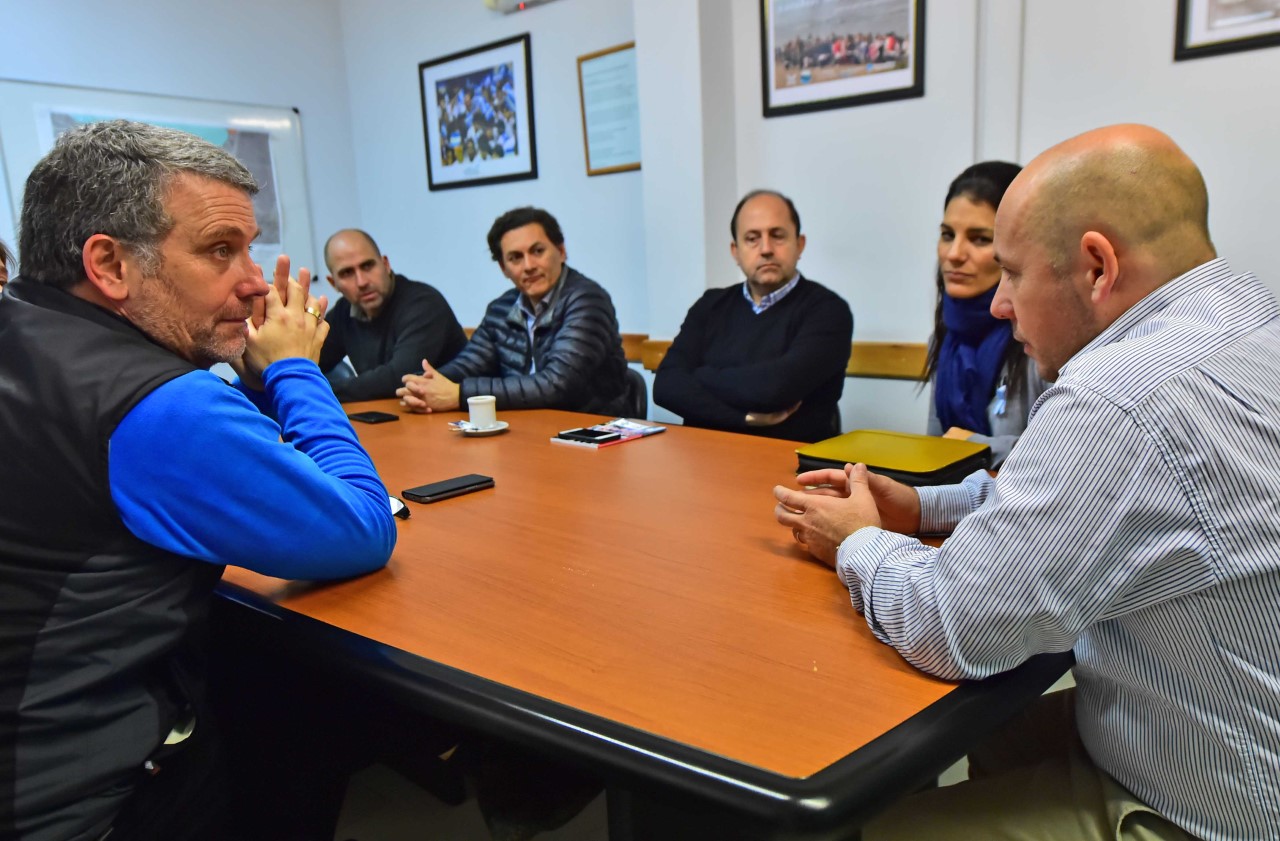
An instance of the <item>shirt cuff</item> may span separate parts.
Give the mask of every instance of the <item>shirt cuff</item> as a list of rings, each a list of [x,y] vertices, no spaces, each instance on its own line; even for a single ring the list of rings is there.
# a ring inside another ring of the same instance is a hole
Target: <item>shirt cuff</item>
[[[888,636],[878,621],[874,602],[875,582],[882,562],[896,551],[910,544],[919,545],[915,538],[877,527],[867,526],[847,537],[837,551],[836,568],[839,578],[849,590],[852,604],[863,615],[868,626],[875,636],[882,641],[891,644]]]
[[[864,612],[863,591],[869,592],[882,554],[873,550],[880,537],[887,533],[882,528],[867,526],[856,531],[845,539],[837,549],[836,571],[840,580],[850,591],[853,606],[860,612]]]
[[[919,534],[928,535],[949,534],[967,516],[981,504],[985,487],[991,480],[985,470],[979,470],[969,476],[960,484],[937,486],[924,486],[916,488],[921,508],[921,520]]]

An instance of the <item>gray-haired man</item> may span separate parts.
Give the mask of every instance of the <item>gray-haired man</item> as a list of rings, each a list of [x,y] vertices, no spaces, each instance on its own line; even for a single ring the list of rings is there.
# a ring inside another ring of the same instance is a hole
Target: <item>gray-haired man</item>
[[[25,187],[20,236],[21,270],[0,302],[0,453],[0,588],[5,592],[0,641],[0,837],[27,839],[219,838],[223,836],[214,757],[220,747],[207,706],[203,637],[213,588],[228,562],[280,577],[331,578],[369,572],[386,564],[396,537],[385,490],[315,362],[326,334],[325,299],[310,297],[305,269],[294,282],[283,257],[269,286],[249,254],[258,230],[250,197],[258,189],[250,173],[226,152],[190,134],[115,120],[73,129],[34,168]],[[228,361],[241,376],[232,389],[206,369]]]

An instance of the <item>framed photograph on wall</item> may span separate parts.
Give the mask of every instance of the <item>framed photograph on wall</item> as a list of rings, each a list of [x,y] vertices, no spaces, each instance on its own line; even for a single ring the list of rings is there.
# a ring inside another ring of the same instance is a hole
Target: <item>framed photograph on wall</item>
[[[529,33],[420,63],[419,69],[429,190],[435,191],[537,178],[537,169]]]
[[[1178,0],[1174,59],[1180,61],[1280,45],[1280,0]]]
[[[925,0],[760,0],[764,117],[774,117],[924,96]]]

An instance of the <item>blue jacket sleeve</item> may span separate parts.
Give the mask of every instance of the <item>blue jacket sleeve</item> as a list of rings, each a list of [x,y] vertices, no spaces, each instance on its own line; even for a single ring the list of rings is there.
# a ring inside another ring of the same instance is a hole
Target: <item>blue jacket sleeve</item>
[[[203,370],[170,381],[145,397],[122,420],[110,438],[109,467],[111,493],[127,528],[143,541],[184,556],[213,563],[236,565],[276,577],[318,579],[347,577],[375,570],[387,563],[397,537],[384,486],[317,366],[304,359],[285,359],[270,365],[265,374],[264,410],[280,420],[278,424],[250,403],[244,394]]]

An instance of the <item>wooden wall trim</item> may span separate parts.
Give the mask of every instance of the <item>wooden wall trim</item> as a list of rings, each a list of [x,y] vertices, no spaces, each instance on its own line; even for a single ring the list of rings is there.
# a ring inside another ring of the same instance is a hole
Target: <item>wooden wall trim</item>
[[[851,343],[851,354],[846,369],[846,376],[866,378],[901,379],[915,381],[922,381],[927,355],[927,345],[915,343],[856,342]],[[643,342],[640,360],[646,370],[655,371],[670,347],[671,341],[650,339]]]
[[[846,369],[846,375],[851,377],[893,379],[922,381],[927,355],[927,345],[918,343],[878,342],[856,342],[851,343],[851,353]],[[646,370],[655,371],[671,345],[671,340],[657,340],[648,338],[646,334],[622,333],[622,344],[627,361],[633,363],[639,362]],[[465,330],[469,339],[475,328],[468,327]]]
[[[660,340],[646,339],[642,347],[642,365],[646,370],[655,371],[665,356],[671,344],[671,340]]]
[[[927,345],[917,343],[861,342],[854,341],[852,345],[850,358],[846,368],[846,376],[920,381],[924,379],[924,373],[927,357]]]
[[[621,334],[623,348],[626,359],[629,363],[643,362],[643,346],[648,340],[647,334],[625,333]]]
[[[621,333],[624,355],[629,363],[642,362],[642,347],[648,339],[647,334],[629,333]],[[463,327],[464,331],[469,341],[476,327]]]

